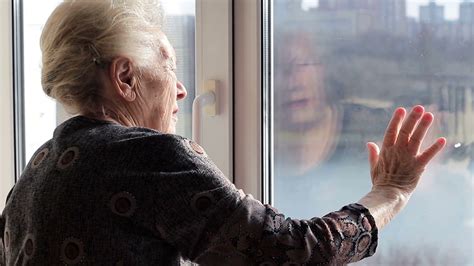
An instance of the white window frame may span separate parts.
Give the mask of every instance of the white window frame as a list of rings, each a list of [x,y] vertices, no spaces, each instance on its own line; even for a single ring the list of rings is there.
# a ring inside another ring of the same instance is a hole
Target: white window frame
[[[267,122],[272,119],[264,116],[271,107],[266,104],[268,100],[268,89],[271,85],[265,78],[265,57],[262,53],[266,40],[262,39],[263,27],[267,26],[262,19],[269,2],[265,0],[258,1],[250,0],[235,0],[234,5],[234,84],[236,91],[234,95],[234,102],[235,114],[234,118],[235,168],[235,185],[265,203],[271,203],[271,186],[270,182],[271,156],[268,148],[272,138],[269,139]]]
[[[234,181],[233,123],[233,70],[232,53],[233,49],[232,22],[232,0],[196,0],[196,92],[196,96],[204,93],[203,89],[204,85],[207,80],[218,80],[216,94],[217,112],[215,116],[210,116],[203,114],[201,117],[201,144],[205,149],[209,156],[219,168],[230,180]]]
[[[2,58],[2,63],[0,67],[0,126],[1,130],[0,147],[0,213],[3,209],[5,204],[5,199],[11,187],[13,186],[15,173],[14,167],[15,163],[14,154],[14,114],[13,110],[14,106],[13,95],[13,51],[12,34],[13,22],[12,17],[13,11],[12,1],[0,1],[0,58]]]

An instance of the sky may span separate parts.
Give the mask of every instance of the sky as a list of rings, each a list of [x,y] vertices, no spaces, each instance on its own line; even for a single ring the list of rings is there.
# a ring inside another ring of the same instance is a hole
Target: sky
[[[162,3],[166,12],[166,14],[195,14],[195,4],[196,0],[162,0]]]

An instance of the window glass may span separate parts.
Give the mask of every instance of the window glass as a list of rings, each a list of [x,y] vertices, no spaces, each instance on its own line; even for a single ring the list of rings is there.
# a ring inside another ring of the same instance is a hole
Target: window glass
[[[54,9],[61,1],[56,0],[46,1],[23,0],[23,46],[24,60],[23,64],[24,94],[24,104],[25,158],[27,162],[36,150],[45,142],[50,139],[55,128],[61,121],[58,116],[56,103],[43,92],[41,85],[41,52],[39,42],[42,29],[48,17]]]
[[[46,20],[57,5],[63,1],[56,0],[42,1],[30,0],[23,0],[23,17],[24,85],[25,139],[25,157],[27,162],[34,152],[46,141],[51,138],[55,127],[70,116],[53,100],[45,95],[41,87],[41,51],[39,45],[40,35]],[[187,89],[188,93],[187,99],[179,102],[179,107],[177,133],[187,137],[191,137],[191,108],[194,95],[194,46],[195,0],[174,0],[172,1],[163,1],[163,5],[166,15],[166,24],[164,30],[176,51],[178,62],[177,75]]]
[[[446,136],[448,140],[447,148],[429,166],[409,204],[390,224],[381,231],[379,245],[375,256],[356,265],[473,265],[474,220],[473,216],[474,124],[474,2],[458,0],[431,1],[413,0],[275,0],[274,5],[274,34],[273,38],[274,64],[274,174],[273,179],[274,205],[283,213],[293,218],[305,219],[326,214],[358,200],[370,190],[371,184],[365,143],[369,141],[381,142],[387,124],[394,109],[400,105],[408,108],[419,103],[435,114],[436,120],[429,133],[425,145],[433,143],[437,136]]]
[[[191,139],[192,135],[191,129],[192,125],[192,103],[195,96],[195,11],[195,0],[174,0],[172,1],[163,1],[166,16],[165,27],[164,31],[175,50],[177,59],[177,68],[176,73],[179,80],[183,83],[187,90],[188,94],[184,100],[178,102],[179,108],[177,129],[176,133]]]

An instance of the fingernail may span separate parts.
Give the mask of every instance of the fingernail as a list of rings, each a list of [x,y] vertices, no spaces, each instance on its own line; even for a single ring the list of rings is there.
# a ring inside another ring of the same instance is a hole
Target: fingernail
[[[421,106],[419,104],[417,107],[416,105],[413,109],[414,112],[418,113],[422,113],[424,110],[425,109]]]
[[[396,111],[396,113],[401,115],[405,113],[405,109],[402,107],[398,107]]]
[[[446,138],[443,137],[438,139],[438,144],[443,145],[445,145],[446,141],[447,141]]]
[[[428,112],[429,113],[425,113],[425,115],[423,117],[424,120],[429,121],[433,120],[434,116],[433,114]]]

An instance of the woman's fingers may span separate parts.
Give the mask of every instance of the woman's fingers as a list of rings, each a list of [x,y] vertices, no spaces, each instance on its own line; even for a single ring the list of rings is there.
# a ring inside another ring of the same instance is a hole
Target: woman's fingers
[[[433,144],[421,154],[418,158],[418,162],[422,165],[424,166],[424,165],[428,164],[429,161],[444,147],[446,143],[446,139],[443,137],[438,139],[437,140],[434,144]]]
[[[419,151],[422,142],[427,132],[433,121],[434,117],[432,113],[426,112],[422,117],[414,132],[410,138],[408,147],[411,152],[416,155]]]
[[[423,106],[418,105],[413,108],[408,117],[404,122],[400,129],[400,131],[396,141],[396,145],[407,145],[411,134],[417,123],[423,114],[424,110]]]
[[[371,169],[373,169],[376,165],[377,161],[378,163],[379,153],[380,151],[378,145],[372,142],[368,142],[367,145],[369,161]]]
[[[406,114],[406,110],[400,107],[395,110],[395,111],[389,124],[386,130],[384,137],[383,146],[388,147],[390,147],[394,145],[397,139],[397,136],[400,128],[401,122],[404,118]]]

